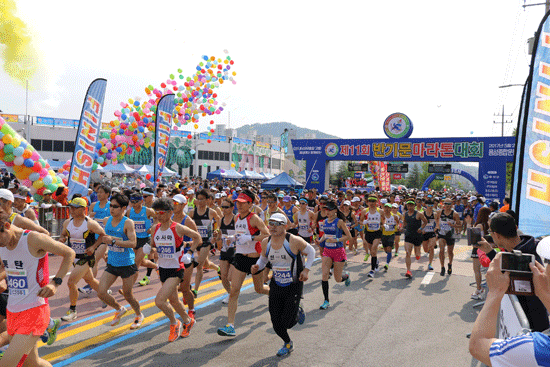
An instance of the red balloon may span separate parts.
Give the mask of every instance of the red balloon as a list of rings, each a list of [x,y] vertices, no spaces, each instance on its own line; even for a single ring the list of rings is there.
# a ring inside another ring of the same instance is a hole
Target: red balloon
[[[149,174],[146,174],[146,179],[149,180],[151,179],[151,174],[147,173]]]
[[[211,139],[207,139],[207,143],[211,143]]]

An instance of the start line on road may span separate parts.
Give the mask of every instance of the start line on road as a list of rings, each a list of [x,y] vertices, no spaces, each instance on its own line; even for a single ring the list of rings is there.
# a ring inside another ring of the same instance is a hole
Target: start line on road
[[[416,366],[448,366],[477,365],[468,352],[468,341],[465,336],[469,332],[478,313],[470,307],[476,302],[470,299],[471,265],[467,246],[457,245],[453,276],[443,276],[426,271],[427,258],[423,256],[420,261],[413,260],[413,280],[404,279],[404,252],[400,253],[387,272],[379,272],[374,279],[366,277],[371,265],[362,262],[362,255],[350,257],[347,269],[351,275],[351,286],[347,288],[331,280],[331,307],[325,311],[317,309],[323,300],[320,282],[321,273],[319,262],[312,269],[309,280],[304,284],[304,299],[302,303],[307,313],[305,324],[295,326],[289,333],[294,343],[294,351],[289,357],[282,359],[274,356],[282,343],[272,329],[267,306],[268,298],[255,293],[249,278],[243,286],[236,318],[237,337],[226,338],[216,335],[216,329],[226,323],[227,308],[220,303],[226,294],[218,279],[212,279],[203,285],[196,301],[197,322],[188,338],[167,343],[168,321],[154,305],[154,296],[141,300],[141,306],[146,318],[142,328],[135,331],[129,331],[130,311],[123,319],[123,325],[113,329],[108,325],[113,315],[112,310],[91,318],[76,327],[64,325],[54,346],[40,348],[40,353],[55,366],[157,366],[161,365],[220,366],[266,366],[270,365],[337,366],[378,366],[382,364]]]

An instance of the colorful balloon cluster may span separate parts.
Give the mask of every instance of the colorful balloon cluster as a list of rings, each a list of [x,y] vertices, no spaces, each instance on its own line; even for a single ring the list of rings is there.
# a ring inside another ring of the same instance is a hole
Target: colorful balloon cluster
[[[49,165],[31,145],[0,117],[0,160],[4,162],[8,170],[12,172],[23,186],[29,187],[36,200],[40,200],[45,189],[55,191],[62,182],[61,178],[56,175]]]
[[[176,131],[179,127],[191,124],[195,130],[199,129],[199,118],[222,113],[224,104],[218,105],[216,89],[226,82],[236,83],[236,71],[230,71],[234,62],[228,54],[224,59],[208,56],[203,56],[201,62],[197,65],[195,74],[191,77],[183,77],[182,69],[178,69],[178,75],[170,74],[169,79],[160,84],[160,88],[156,88],[150,85],[144,89],[148,99],[143,101],[138,97],[120,103],[122,108],[114,112],[116,119],[110,121],[111,130],[108,137],[100,139],[97,145],[96,163],[102,166],[111,163],[115,164],[126,155],[130,155],[135,151],[139,152],[143,148],[153,147],[155,126],[154,117],[158,102],[163,95],[170,94],[175,94],[174,122]],[[215,129],[209,128],[209,136],[213,133]],[[193,138],[189,134],[188,139]]]

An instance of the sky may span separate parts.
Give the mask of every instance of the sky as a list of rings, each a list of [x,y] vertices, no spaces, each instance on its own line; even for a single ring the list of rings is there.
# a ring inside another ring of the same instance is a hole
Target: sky
[[[382,138],[384,118],[395,112],[405,113],[414,124],[413,138],[434,137],[501,136],[500,115],[504,107],[506,119],[515,123],[505,125],[505,135],[510,135],[517,122],[522,87],[498,88],[503,85],[524,83],[528,73],[530,57],[527,53],[527,39],[533,36],[544,14],[544,6],[523,7],[524,3],[540,3],[534,0],[432,1],[283,1],[271,2],[249,1],[92,1],[43,1],[17,0],[17,15],[28,27],[38,59],[37,71],[29,83],[28,115],[78,119],[88,85],[96,78],[106,78],[108,82],[102,121],[111,121],[121,102],[138,96],[145,98],[144,88],[150,84],[158,86],[181,67],[185,76],[191,76],[202,55],[225,57],[225,49],[235,62],[237,84],[224,83],[218,91],[218,101],[227,107],[213,121],[237,127],[247,124],[284,121],[344,138]],[[25,114],[26,106],[25,88],[0,68],[0,108],[4,113]],[[199,130],[207,126],[210,118],[201,118]]]

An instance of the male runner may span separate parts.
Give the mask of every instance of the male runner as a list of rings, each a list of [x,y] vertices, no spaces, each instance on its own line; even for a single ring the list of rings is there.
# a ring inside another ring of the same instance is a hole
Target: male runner
[[[405,260],[407,269],[405,277],[410,279],[412,278],[411,265],[411,257],[413,249],[414,248],[416,260],[420,260],[420,252],[422,241],[422,232],[427,223],[426,217],[422,213],[415,210],[415,202],[412,198],[406,201],[406,206],[407,210],[404,215],[404,225],[405,241],[404,248],[405,246],[406,256]]]
[[[369,196],[367,200],[368,210],[363,212],[363,216],[361,220],[365,227],[363,234],[363,243],[366,253],[364,261],[367,261],[370,254],[371,258],[371,269],[367,276],[373,278],[378,269],[377,253],[382,234],[381,227],[384,223],[384,218],[377,207],[377,198],[374,196]]]
[[[428,270],[430,271],[434,270],[432,264],[434,256],[434,250],[436,243],[436,237],[435,228],[436,224],[434,208],[434,203],[431,199],[427,199],[425,203],[426,206],[423,214],[426,218],[428,222],[426,226],[424,227],[422,237],[422,246],[426,254],[427,252],[429,257]]]
[[[383,208],[384,224],[382,228],[382,235],[381,240],[383,248],[386,253],[386,263],[383,268],[387,271],[392,257],[392,250],[394,246],[394,239],[399,223],[399,216],[395,214],[391,213],[392,203],[386,203]]]
[[[452,200],[448,198],[444,200],[444,208],[436,214],[436,229],[438,232],[439,243],[440,249],[439,256],[441,267],[440,275],[445,276],[445,247],[446,245],[449,259],[447,272],[450,276],[452,273],[452,264],[454,257],[454,248],[455,240],[453,237],[453,228],[460,228],[461,222],[458,213],[452,209]]]

